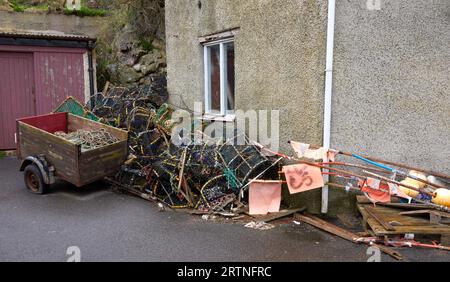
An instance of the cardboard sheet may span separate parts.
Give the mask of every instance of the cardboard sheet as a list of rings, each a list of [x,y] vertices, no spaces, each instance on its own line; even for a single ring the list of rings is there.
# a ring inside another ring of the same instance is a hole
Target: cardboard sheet
[[[316,160],[322,160],[327,157],[328,150],[322,147],[317,149],[310,149],[310,145],[293,141],[289,141],[293,149],[299,158],[306,158]]]
[[[294,165],[284,166],[283,168],[290,193],[293,194],[302,192],[323,187],[324,183],[321,171],[321,169],[317,167],[304,164],[298,164]]]
[[[249,192],[249,213],[252,215],[265,215],[274,212],[278,212],[280,208],[281,198],[281,181],[273,181],[255,180],[250,183]]]

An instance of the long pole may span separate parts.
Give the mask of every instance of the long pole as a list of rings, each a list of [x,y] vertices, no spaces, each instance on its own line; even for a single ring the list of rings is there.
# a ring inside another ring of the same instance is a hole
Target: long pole
[[[428,174],[443,178],[450,179],[450,176],[440,173],[415,167],[410,166],[403,164],[388,161],[368,156],[363,156],[357,155],[353,153],[341,151],[336,151],[340,154],[347,156],[354,157],[358,156],[360,158],[364,158],[371,161],[394,166],[399,167],[410,170],[414,170]],[[427,184],[431,185],[435,185],[433,184],[428,182]],[[415,179],[419,181],[421,181],[419,179]]]
[[[444,174],[415,167],[410,166],[403,164],[392,162],[387,161],[380,159],[368,156],[364,156],[354,153],[337,150],[332,150],[339,154],[347,156],[356,158],[365,162],[386,170],[392,172],[397,173],[401,175],[406,176],[415,180],[436,188],[446,188],[415,176],[393,168],[388,166],[389,165],[398,167],[410,170],[414,170],[417,171],[436,176],[441,178],[445,178],[450,180],[450,176]],[[311,145],[310,148],[320,148],[320,146]]]
[[[336,5],[335,0],[328,0],[327,32],[326,43],[326,58],[325,79],[324,102],[324,111],[323,134],[323,148],[330,148],[331,132],[332,99],[333,66],[334,56],[334,46],[335,24],[335,11]],[[328,209],[328,195],[329,191],[326,185],[322,188],[321,203],[321,213],[327,213]],[[328,183],[328,175],[324,176],[324,181]]]
[[[253,144],[263,150],[265,150],[270,153],[277,156],[291,160],[293,160],[299,163],[305,164],[328,170],[339,172],[347,175],[356,177],[360,179],[368,179],[366,178],[368,177],[344,170],[331,167],[319,164],[312,162],[301,160],[297,158],[291,157],[274,151],[256,142]],[[410,185],[404,184],[388,178],[380,176],[373,176],[376,178],[391,183],[402,186],[409,189],[432,196],[433,194]]]

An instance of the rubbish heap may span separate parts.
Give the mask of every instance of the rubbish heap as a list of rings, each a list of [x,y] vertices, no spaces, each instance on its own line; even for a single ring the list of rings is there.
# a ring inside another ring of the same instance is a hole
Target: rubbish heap
[[[317,217],[306,214],[295,214],[294,218],[318,228],[355,243],[364,244],[375,246],[387,254],[397,259],[403,258],[400,254],[388,247],[417,247],[450,251],[450,176],[440,173],[399,163],[392,162],[368,156],[291,141],[290,143],[296,156],[289,156],[276,152],[270,152],[293,164],[283,166],[280,174],[287,185],[291,194],[301,193],[326,186],[350,192],[357,193],[357,207],[362,217],[363,235],[357,234],[334,225]],[[417,237],[432,242],[428,243],[418,242]],[[261,150],[270,150],[259,145]]]
[[[237,145],[231,140],[219,143],[192,144],[176,146],[171,141],[171,130],[174,124],[171,118],[172,108],[166,103],[168,98],[164,77],[154,79],[153,84],[144,87],[134,88],[112,87],[105,93],[99,93],[95,98],[95,106],[92,110],[93,114],[100,117],[100,121],[129,131],[129,158],[114,178],[110,180],[122,189],[147,199],[157,200],[173,208],[193,208],[205,213],[217,213],[230,216],[235,215],[236,211],[244,206],[243,199],[240,195],[241,188],[253,177],[271,173],[276,176],[276,169],[273,164],[273,160],[263,155],[257,147],[249,142],[245,145]]]
[[[165,77],[155,77],[151,85],[138,88],[113,87],[103,93],[97,94],[92,113],[78,107],[77,111],[108,124],[129,130],[129,158],[111,181],[122,189],[146,199],[156,200],[172,208],[192,208],[199,214],[204,214],[205,219],[210,218],[209,214],[218,214],[236,219],[250,214],[252,218],[247,227],[263,230],[274,228],[269,222],[292,215],[296,224],[301,221],[355,243],[376,246],[382,251],[397,259],[402,259],[401,255],[389,247],[416,247],[450,250],[450,185],[450,176],[444,174],[363,155],[290,141],[295,157],[276,152],[244,136],[245,145],[236,145],[235,140],[243,136],[237,133],[233,138],[215,143],[207,142],[200,144],[190,143],[176,147],[171,140],[172,129],[176,124],[171,118],[173,110],[167,103],[168,98]],[[357,194],[357,206],[362,216],[362,221],[365,231],[357,233],[347,230],[304,212],[305,208],[280,211],[281,188],[285,183],[290,194],[301,193],[326,186]],[[433,242],[429,244],[415,241],[415,235],[439,235],[440,244]]]

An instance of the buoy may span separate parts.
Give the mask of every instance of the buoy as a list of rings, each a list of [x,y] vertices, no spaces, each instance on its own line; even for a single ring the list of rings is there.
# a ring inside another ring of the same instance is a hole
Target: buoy
[[[435,191],[433,195],[432,202],[436,204],[448,207],[450,207],[450,190],[444,188],[440,188],[436,190]]]
[[[419,192],[408,188],[400,185],[399,188],[402,192],[409,196],[415,198],[417,195],[418,197]],[[407,178],[399,183],[414,187],[418,189],[419,189],[419,185],[416,183],[419,181],[416,181],[410,178]]]
[[[422,173],[417,171],[411,170],[409,173],[409,175],[413,176],[420,179],[427,181],[427,177],[426,175]],[[410,179],[413,183],[417,183],[414,185],[411,186],[422,188],[425,188],[427,184],[413,179],[411,178],[407,178],[405,179]]]

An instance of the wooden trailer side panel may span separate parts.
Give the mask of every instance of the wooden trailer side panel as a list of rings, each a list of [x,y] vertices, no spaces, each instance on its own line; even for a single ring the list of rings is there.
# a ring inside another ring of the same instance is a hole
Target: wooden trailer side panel
[[[120,140],[119,142],[103,147],[87,151],[81,153],[78,160],[80,178],[78,183],[74,183],[78,186],[86,185],[118,171],[121,165],[126,161],[128,150],[127,139],[128,141],[128,132],[120,129],[97,122],[81,117],[70,114],[68,116],[68,131],[75,131],[80,129],[87,130],[95,130],[104,129],[111,134]]]
[[[79,178],[78,171],[78,163],[79,147],[72,143],[47,132],[22,122],[18,121],[18,140],[20,156],[22,159],[28,156],[35,156],[43,154],[48,162],[55,167],[56,176],[69,182],[73,183],[77,183]]]
[[[117,172],[122,164],[123,164],[127,157],[127,140],[100,148],[84,152],[82,152],[79,158],[80,186],[93,182],[113,173]]]

